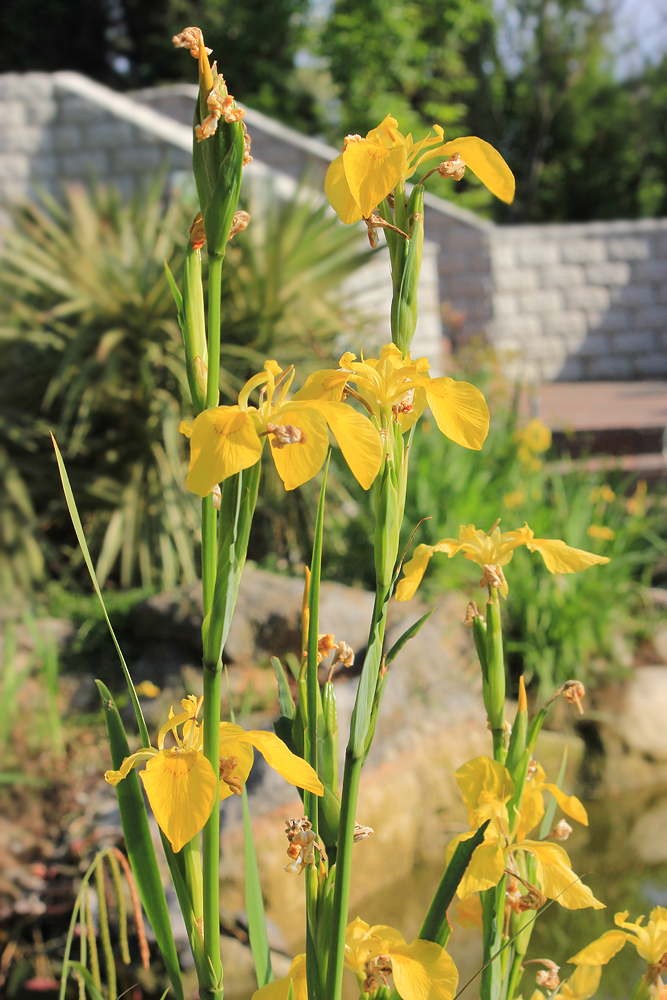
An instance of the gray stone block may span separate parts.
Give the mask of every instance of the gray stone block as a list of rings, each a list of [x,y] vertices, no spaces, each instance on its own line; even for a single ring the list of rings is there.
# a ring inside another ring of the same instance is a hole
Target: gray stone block
[[[610,346],[609,338],[601,335],[588,335],[579,348],[578,353],[580,356],[589,357],[608,354]]]
[[[607,258],[606,246],[604,240],[592,238],[590,239],[567,239],[562,242],[562,256],[564,263],[583,264],[604,262]]]
[[[561,263],[561,245],[557,241],[548,239],[546,231],[542,238],[532,233],[525,243],[520,243],[516,250],[519,264],[531,266],[555,266]]]
[[[630,378],[633,373],[633,365],[631,360],[627,358],[608,355],[606,356],[596,357],[592,358],[588,361],[586,375],[594,379],[613,379],[617,378],[622,379]]]
[[[66,125],[83,125],[90,124],[99,119],[100,111],[98,107],[78,96],[60,91],[58,92],[59,102],[59,111],[58,115],[59,121]]]
[[[64,155],[60,158],[60,169],[64,181],[70,179],[86,179],[90,176],[100,179],[108,179],[109,171],[109,161],[106,153],[91,151],[81,151],[83,152]]]
[[[46,125],[50,124],[56,120],[58,113],[58,103],[54,100],[43,100],[39,101],[30,101],[26,103],[26,121],[35,125]]]
[[[517,266],[517,253],[515,247],[505,244],[494,242],[491,249],[491,258],[494,267],[505,269]]]
[[[10,152],[34,154],[41,150],[45,151],[49,149],[52,138],[50,131],[38,126],[25,125],[19,128],[5,129],[0,128],[0,152]]]
[[[6,100],[0,102],[0,127],[4,128],[16,128],[25,124],[26,122],[25,106],[20,100]]]
[[[555,336],[545,336],[544,334],[532,344],[532,356],[543,361],[546,360],[553,360],[557,361],[559,366],[563,363],[567,354],[567,348],[562,338]]]
[[[612,331],[628,331],[637,327],[632,312],[615,307],[599,315],[599,320],[596,326],[597,330]]]
[[[133,130],[132,126],[124,122],[116,121],[109,116],[106,120],[96,122],[86,126],[83,130],[83,142],[87,148],[98,149],[118,149],[130,144],[132,140]]]
[[[35,72],[27,73],[8,73],[0,75],[0,100],[15,99],[23,100],[28,99],[49,99],[53,92],[53,85],[51,76],[47,73]]]
[[[517,296],[509,293],[495,293],[492,297],[493,312],[494,316],[502,317],[514,315],[518,313],[518,303]]]
[[[555,380],[566,381],[579,381],[583,378],[584,366],[581,359],[574,357],[568,357],[563,364],[555,376]]]
[[[622,285],[627,284],[630,280],[631,269],[629,264],[622,262],[610,262],[599,264],[586,265],[586,280],[592,284],[609,285]]]
[[[540,275],[540,285],[544,288],[553,288],[557,287],[570,288],[574,286],[580,286],[584,284],[584,272],[583,267],[576,265],[560,265],[541,270]]]
[[[113,155],[113,168],[115,172],[124,173],[138,173],[154,171],[158,169],[166,157],[166,150],[159,146],[144,147],[140,146],[117,149]]]
[[[651,352],[655,346],[655,338],[653,334],[649,332],[632,332],[616,335],[612,338],[613,348],[615,352],[636,354],[637,353]]]
[[[46,179],[55,179],[58,173],[58,159],[51,154],[31,157],[30,175],[41,183]]]
[[[555,311],[542,316],[542,323],[545,334],[551,334],[560,335],[568,338],[568,343],[571,337],[579,342],[586,335],[588,327],[586,317],[583,312],[565,311]]]
[[[22,179],[29,177],[30,167],[30,159],[28,156],[13,152],[0,154],[0,180],[4,180],[11,181],[15,179]]]
[[[538,288],[537,272],[533,269],[525,267],[520,269],[513,269],[495,270],[493,274],[493,283],[498,291],[519,291]]]
[[[540,321],[534,316],[519,316],[514,318],[496,319],[489,325],[489,340],[495,344],[507,339],[516,340],[523,343],[541,336],[542,330]]]
[[[652,305],[655,301],[655,286],[648,284],[630,284],[623,286],[619,286],[613,287],[610,291],[611,301],[614,305],[633,306],[647,306]]]
[[[639,329],[650,328],[659,328],[657,329],[667,328],[667,306],[663,305],[659,305],[638,310],[636,317],[636,323]]]
[[[612,238],[607,241],[607,251],[610,260],[617,261],[634,261],[643,260],[649,257],[650,253],[650,240],[647,238],[634,238],[628,237],[623,239],[619,238]]]
[[[564,302],[562,294],[558,290],[552,289],[546,290],[539,290],[523,293],[518,296],[521,312],[530,313],[546,313],[562,310],[564,306]]]
[[[634,274],[637,280],[644,281],[651,281],[660,282],[667,281],[667,260],[653,259],[638,262],[634,267]]]
[[[608,289],[601,286],[593,286],[584,285],[571,288],[564,287],[563,292],[567,307],[572,308],[578,308],[590,310],[605,310],[609,308],[611,301]]]
[[[642,355],[634,359],[635,371],[639,374],[652,376],[667,373],[667,352],[658,353],[653,351],[653,353]]]
[[[81,150],[83,146],[83,134],[81,129],[72,125],[65,125],[57,124],[53,130],[53,149],[59,152],[68,153]]]

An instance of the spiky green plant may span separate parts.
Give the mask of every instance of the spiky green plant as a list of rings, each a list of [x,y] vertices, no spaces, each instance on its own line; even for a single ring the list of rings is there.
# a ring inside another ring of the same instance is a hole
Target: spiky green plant
[[[178,278],[194,207],[185,195],[168,196],[162,176],[127,202],[112,188],[70,187],[62,204],[49,197],[15,211],[0,263],[0,300],[4,317],[0,331],[0,418],[11,460],[18,463],[33,504],[47,530],[44,540],[52,569],[62,574],[70,555],[76,570],[77,549],[71,544],[65,511],[55,487],[47,428],[53,429],[66,454],[101,583],[112,577],[119,585],[166,586],[195,579],[198,520],[195,500],[183,487],[187,451],[177,426],[187,411],[188,387],[176,311],[164,273],[164,260]],[[291,202],[281,202],[266,183],[254,187],[250,203],[262,202],[261,218],[231,244],[222,301],[223,329],[221,392],[228,399],[267,356],[292,359],[330,355],[334,339],[349,322],[332,292],[366,258],[356,233],[344,230],[301,190]]]

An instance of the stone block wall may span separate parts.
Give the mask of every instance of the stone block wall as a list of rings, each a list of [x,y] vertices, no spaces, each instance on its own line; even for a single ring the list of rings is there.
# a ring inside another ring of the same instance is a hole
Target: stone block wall
[[[114,181],[124,193],[130,193],[139,179],[148,180],[167,162],[173,170],[189,169],[191,161],[191,131],[176,122],[160,125],[154,112],[136,106],[132,101],[74,73],[36,73],[0,75],[0,204],[18,200],[41,188],[57,194],[65,183],[84,182],[93,177],[102,182]]]
[[[511,372],[528,379],[580,381],[664,378],[667,373],[667,219],[557,225],[495,227],[490,244],[492,299],[492,319],[486,331],[491,342],[507,355]]]

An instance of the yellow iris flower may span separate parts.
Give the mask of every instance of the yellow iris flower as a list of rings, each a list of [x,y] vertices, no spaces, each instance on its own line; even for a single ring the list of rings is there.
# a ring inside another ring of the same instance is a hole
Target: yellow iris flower
[[[483,394],[473,385],[446,377],[430,378],[428,360],[424,357],[412,361],[409,351],[404,357],[394,343],[383,346],[379,359],[363,359],[359,362],[353,353],[347,352],[341,356],[338,369],[321,370],[311,375],[301,390],[294,396],[294,401],[341,401],[345,395],[355,396],[363,402],[382,427],[386,428],[393,422],[400,424],[402,433],[410,429],[429,405],[438,427],[445,436],[468,449],[480,450],[488,432],[489,412]]]
[[[571,963],[581,966],[598,966],[607,964],[624,946],[627,941],[634,945],[640,957],[644,959],[649,966],[660,966],[667,957],[667,908],[657,907],[650,912],[648,924],[642,926],[644,917],[640,916],[635,923],[628,921],[628,910],[616,913],[614,919],[618,929],[608,931],[569,960]]]
[[[530,552],[539,552],[548,570],[554,574],[564,574],[582,571],[596,564],[605,564],[609,562],[609,558],[571,547],[559,539],[538,539],[525,523],[523,528],[501,533],[497,526],[488,533],[471,525],[460,527],[458,539],[444,538],[432,546],[421,544],[417,546],[414,556],[403,568],[404,576],[398,585],[396,595],[398,602],[412,599],[420,583],[431,557],[437,552],[445,552],[451,558],[459,552],[464,552],[467,558],[482,567],[487,565],[501,568],[510,562],[517,547],[525,545]],[[498,588],[500,595],[506,598],[509,587],[504,579]]]
[[[471,832],[459,835],[447,847],[448,862],[459,843],[470,838],[483,822],[490,820],[483,843],[476,848],[456,893],[461,898],[497,885],[507,868],[507,857],[520,851],[532,854],[535,860],[538,881],[543,894],[568,909],[603,908],[603,904],[596,899],[590,889],[581,882],[571,868],[568,853],[557,843],[527,839],[525,835],[533,828],[535,815],[539,812],[531,798],[544,787],[553,793],[564,812],[576,819],[587,822],[585,811],[579,800],[572,796],[564,796],[556,786],[544,783],[542,771],[529,795],[528,806],[510,820],[506,806],[514,794],[515,787],[508,770],[499,762],[484,756],[470,761],[457,771],[455,775],[469,814]]]
[[[329,444],[328,427],[332,431],[351,470],[363,488],[368,490],[379,470],[382,457],[382,444],[377,430],[365,416],[340,403],[326,400],[287,400],[287,394],[294,375],[293,367],[284,372],[275,361],[267,361],[262,372],[250,379],[242,389],[236,406],[221,406],[205,409],[190,425],[183,421],[179,429],[191,439],[190,467],[186,482],[187,488],[199,496],[206,497],[217,483],[259,462],[262,453],[264,437],[269,437],[272,455],[278,472],[287,490],[293,490],[313,477],[324,464]],[[261,385],[258,407],[249,404],[250,393]]]
[[[385,925],[370,926],[358,917],[346,928],[345,966],[356,975],[362,994],[374,992],[377,988],[386,984],[388,975],[393,975],[395,987],[402,1000],[453,1000],[458,982],[458,972],[452,959],[442,947],[432,942],[418,939],[407,945],[399,931]],[[287,1000],[291,984],[294,1000],[307,1000],[306,955],[299,955],[293,961],[287,976],[263,987],[253,994],[252,1000]]]
[[[398,184],[404,184],[421,164],[436,158],[442,161],[454,158],[459,169],[468,166],[494,195],[509,204],[513,199],[515,186],[514,177],[501,155],[488,142],[468,135],[443,143],[444,129],[434,124],[435,136],[430,134],[420,141],[414,142],[411,133],[404,137],[398,129],[398,121],[388,114],[379,126],[368,133],[365,139],[359,136],[347,136],[342,153],[330,164],[325,180],[325,194],[342,222],[350,224],[369,217],[374,210]]]
[[[143,748],[124,760],[119,770],[105,772],[106,781],[115,786],[129,774],[130,770],[146,761],[146,768],[140,774],[150,804],[158,824],[171,844],[174,852],[179,852],[204,826],[212,810],[218,788],[218,778],[211,764],[203,753],[203,726],[195,720],[203,702],[194,696],[189,696],[181,701],[183,712],[175,715],[170,710],[170,717],[158,733],[157,748]],[[293,754],[275,734],[262,731],[245,731],[238,725],[222,722],[220,726],[220,800],[241,792],[252,766],[254,757],[253,747],[260,751],[269,765],[290,783],[319,795],[323,795],[323,787],[314,770],[305,761]],[[165,748],[165,738],[171,732],[176,742],[176,747]],[[182,736],[177,732],[182,726]]]

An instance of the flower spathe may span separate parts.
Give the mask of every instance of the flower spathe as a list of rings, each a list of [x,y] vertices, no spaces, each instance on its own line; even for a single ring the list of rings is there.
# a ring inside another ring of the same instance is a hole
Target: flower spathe
[[[480,450],[488,432],[489,412],[483,394],[473,385],[446,377],[430,378],[428,358],[411,359],[410,352],[404,355],[393,343],[383,347],[379,358],[357,360],[355,354],[347,352],[341,356],[338,369],[321,370],[312,374],[293,399],[307,401],[341,401],[350,385],[381,426],[386,428],[392,423],[399,423],[402,432],[409,430],[429,406],[440,431],[456,443],[473,450]]]
[[[421,544],[416,548],[414,556],[403,568],[404,576],[398,585],[396,595],[397,601],[406,601],[412,598],[420,583],[430,559],[437,552],[445,552],[450,558],[463,551],[467,558],[482,567],[487,566],[503,567],[512,560],[515,548],[525,545],[530,552],[538,552],[542,557],[548,570],[553,574],[565,574],[582,571],[596,564],[602,565],[610,562],[609,558],[568,546],[563,540],[535,538],[528,524],[521,528],[502,533],[497,526],[488,533],[472,525],[460,526],[458,539],[444,538],[432,546]],[[506,598],[508,590],[507,582],[497,588],[502,596]]]
[[[488,143],[476,137],[468,136],[444,142],[444,131],[440,125],[434,125],[435,136],[430,134],[420,141],[414,142],[411,134],[405,136],[399,131],[397,119],[388,114],[379,126],[368,133],[366,137],[350,136],[346,138],[342,153],[329,166],[325,180],[325,194],[342,222],[350,224],[369,217],[374,210],[398,184],[404,184],[421,164],[437,158],[442,162],[456,157],[463,167],[468,166],[494,195],[508,203],[513,200],[515,187],[514,177],[501,155]]]
[[[176,853],[202,829],[212,810],[218,789],[218,778],[211,764],[203,753],[203,727],[196,719],[203,700],[189,695],[181,703],[183,711],[175,716],[172,709],[168,720],[158,733],[157,748],[143,748],[124,760],[120,768],[105,772],[105,780],[115,786],[135,768],[146,762],[146,768],[140,774],[150,804],[158,824]],[[310,765],[292,753],[275,734],[262,731],[245,731],[238,725],[222,722],[220,726],[220,801],[235,793],[240,794],[253,764],[253,747],[259,750],[272,768],[290,783],[319,795],[323,795],[323,787]],[[165,738],[171,731],[177,746],[165,748]]]
[[[201,412],[190,425],[183,421],[179,429],[190,438],[191,449],[187,488],[199,496],[208,496],[216,484],[256,464],[261,458],[264,438],[269,437],[272,455],[278,472],[287,490],[293,490],[316,475],[326,458],[329,443],[328,428],[332,431],[351,470],[362,487],[368,490],[379,470],[382,457],[382,446],[379,433],[367,417],[338,402],[326,400],[288,400],[287,396],[294,374],[293,367],[284,372],[275,361],[266,361],[263,371],[249,380],[239,394],[237,405],[212,407]],[[261,387],[258,407],[249,404],[250,392]]]
[[[432,942],[418,939],[407,945],[402,935],[395,929],[385,925],[370,926],[358,917],[346,927],[345,966],[354,973],[361,989],[366,982],[370,991],[385,983],[387,974],[393,974],[395,987],[402,1000],[453,1000],[458,982],[458,972],[452,959],[441,946]],[[306,955],[299,955],[293,960],[288,976],[262,987],[253,994],[252,1000],[287,1000],[291,984],[294,1000],[307,1000]]]
[[[514,782],[505,766],[485,755],[469,762],[454,773],[470,817],[471,832],[457,836],[447,847],[448,862],[459,843],[469,838],[486,820],[490,820],[483,843],[475,849],[468,867],[457,889],[460,899],[497,885],[506,870],[508,856],[518,852],[527,852],[534,857],[538,882],[544,895],[568,909],[599,908],[603,906],[572,870],[568,854],[560,845],[542,840],[527,839],[526,835],[542,817],[536,808],[529,792],[528,805],[512,815],[508,814],[508,805],[515,792]],[[558,789],[557,802],[569,816],[587,824],[586,812],[577,798],[563,795]],[[555,786],[543,782],[544,771],[537,771],[536,787],[532,789],[533,795],[544,788],[554,793]]]

